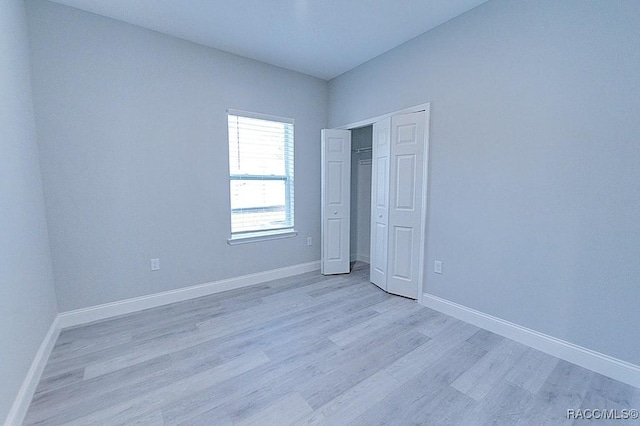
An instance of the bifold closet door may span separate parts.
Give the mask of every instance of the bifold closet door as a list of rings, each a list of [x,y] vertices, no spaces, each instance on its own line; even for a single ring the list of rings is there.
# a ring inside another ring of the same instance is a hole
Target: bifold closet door
[[[370,266],[370,281],[387,292],[388,237],[389,191],[389,170],[391,135],[391,117],[373,124],[372,157],[371,219]]]
[[[387,292],[416,299],[420,290],[422,275],[426,200],[425,173],[425,152],[426,111],[395,115],[389,119],[380,121],[374,125],[373,163],[372,178],[371,281]]]
[[[347,130],[331,129],[323,129],[322,133],[321,186],[321,222],[321,273],[326,275],[346,273],[350,272],[350,200],[351,178],[351,132]]]
[[[425,111],[408,114],[403,114],[392,117],[391,132],[391,142],[389,232],[389,270],[386,291],[414,299],[418,298],[424,242],[423,224],[424,192],[424,183]]]

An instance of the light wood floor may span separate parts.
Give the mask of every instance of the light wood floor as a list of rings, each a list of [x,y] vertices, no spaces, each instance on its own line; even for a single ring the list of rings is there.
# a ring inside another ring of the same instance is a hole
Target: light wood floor
[[[567,409],[640,409],[640,390],[563,361],[401,298],[386,294],[368,282],[368,270],[361,266],[349,275],[329,277],[311,273],[153,309],[62,331],[50,358],[27,415],[25,424],[117,425],[121,424],[178,425],[208,425],[397,424],[455,425],[494,424],[515,425],[574,424],[574,419],[567,419]],[[615,425],[638,424],[632,421],[609,421]],[[577,420],[576,425],[590,422]]]

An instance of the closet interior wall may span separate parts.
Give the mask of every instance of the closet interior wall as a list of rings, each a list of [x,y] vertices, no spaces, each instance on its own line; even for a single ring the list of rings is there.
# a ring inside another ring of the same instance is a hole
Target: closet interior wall
[[[370,259],[371,205],[372,168],[371,163],[372,154],[371,152],[373,132],[372,125],[352,130],[351,183],[351,216],[350,253],[351,261],[360,261],[368,263]]]

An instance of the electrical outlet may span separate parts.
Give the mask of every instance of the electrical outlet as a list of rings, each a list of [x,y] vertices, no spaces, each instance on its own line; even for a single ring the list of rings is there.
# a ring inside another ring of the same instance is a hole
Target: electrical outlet
[[[434,272],[438,274],[442,274],[442,261],[437,261],[437,259],[434,263]]]
[[[156,271],[160,269],[160,264],[159,259],[151,259],[151,271]]]
[[[312,237],[307,237],[307,246],[312,246]]]

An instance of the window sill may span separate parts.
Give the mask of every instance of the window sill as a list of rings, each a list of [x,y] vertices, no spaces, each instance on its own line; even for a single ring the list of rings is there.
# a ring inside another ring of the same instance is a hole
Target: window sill
[[[285,230],[271,231],[256,232],[250,233],[240,236],[231,237],[226,241],[230,245],[234,245],[258,242],[263,241],[275,240],[279,239],[290,238],[297,236],[297,231],[290,229]]]

